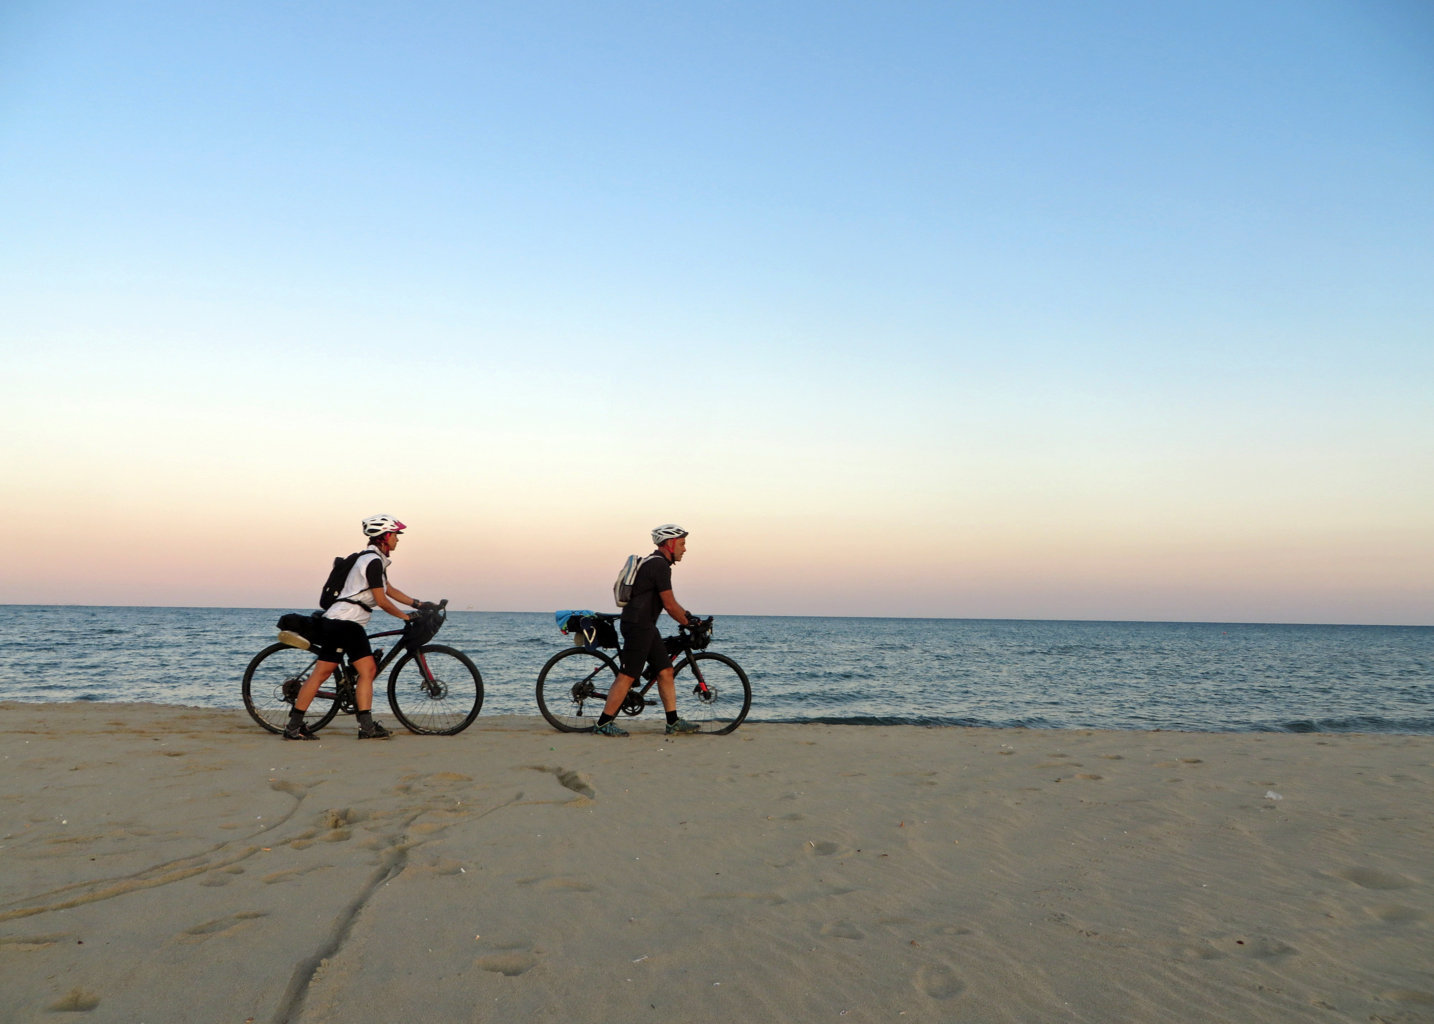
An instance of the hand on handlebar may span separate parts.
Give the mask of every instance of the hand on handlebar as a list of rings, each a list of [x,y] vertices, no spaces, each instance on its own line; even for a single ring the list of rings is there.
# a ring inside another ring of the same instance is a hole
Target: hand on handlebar
[[[436,603],[425,601],[420,601],[408,615],[407,623],[434,623],[441,622],[441,613],[448,603],[446,598],[442,602]]]

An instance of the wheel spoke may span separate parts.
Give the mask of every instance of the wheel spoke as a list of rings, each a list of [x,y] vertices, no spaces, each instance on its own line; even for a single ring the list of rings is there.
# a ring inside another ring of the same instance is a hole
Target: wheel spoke
[[[710,653],[699,653],[684,661],[678,667],[675,678],[677,710],[680,717],[701,726],[703,733],[726,733],[736,728],[745,718],[750,706],[750,685],[744,672],[737,664],[724,656]]]
[[[260,725],[272,732],[281,733],[287,724],[294,699],[304,681],[308,679],[316,662],[314,653],[282,644],[275,644],[254,658],[246,670],[242,685],[245,708]],[[332,719],[337,710],[334,704],[332,687],[326,686],[311,704],[305,717],[305,724],[316,732]]]
[[[575,648],[559,653],[541,669],[537,687],[537,697],[540,710],[548,722],[561,731],[587,731],[595,725],[616,677],[618,667],[603,654],[581,648]]]
[[[482,711],[483,685],[477,668],[463,652],[443,646],[429,645],[414,654],[410,653],[398,662],[389,679],[389,699],[391,708],[406,728],[415,733],[437,735],[450,735],[463,731]]]

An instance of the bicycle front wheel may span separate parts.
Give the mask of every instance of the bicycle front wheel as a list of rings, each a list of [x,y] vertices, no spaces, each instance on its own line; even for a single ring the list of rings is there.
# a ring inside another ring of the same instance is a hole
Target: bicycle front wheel
[[[685,659],[676,667],[675,682],[677,709],[680,717],[700,726],[703,734],[729,734],[741,724],[750,709],[751,687],[745,672],[736,662],[720,654],[696,653]]]
[[[318,658],[311,652],[280,643],[264,649],[247,666],[242,683],[242,694],[245,708],[259,725],[272,733],[282,733],[287,724],[294,700],[302,685],[309,677]],[[311,731],[317,731],[332,720],[338,711],[338,702],[331,696],[325,697],[322,693],[313,700],[305,715],[305,723]]]
[[[555,655],[542,668],[537,683],[537,702],[543,717],[557,730],[567,732],[588,732],[595,726],[618,673],[618,667],[612,659],[601,653],[583,647],[575,647]]]
[[[388,694],[390,707],[401,723],[412,732],[423,735],[454,735],[466,729],[480,713],[484,693],[480,673],[472,661],[459,650],[439,645],[425,645],[416,653],[409,651],[396,664],[389,677]]]

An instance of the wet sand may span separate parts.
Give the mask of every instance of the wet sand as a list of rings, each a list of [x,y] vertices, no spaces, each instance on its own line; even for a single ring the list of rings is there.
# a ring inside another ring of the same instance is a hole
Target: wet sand
[[[143,705],[0,703],[0,980],[2,1021],[246,1022],[541,1021],[750,1021],[1434,1022],[1434,737],[995,730],[747,724],[730,737],[668,737],[639,727],[627,741],[554,733],[537,717],[482,718],[461,737],[356,742],[350,721],[335,724],[318,743],[285,743],[236,713]]]

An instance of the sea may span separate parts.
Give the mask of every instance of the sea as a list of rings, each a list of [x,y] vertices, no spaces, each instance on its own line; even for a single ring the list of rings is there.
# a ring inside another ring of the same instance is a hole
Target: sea
[[[998,728],[1434,734],[1434,627],[759,616],[718,616],[711,648],[741,663],[754,689],[749,722],[809,722]],[[220,709],[241,709],[240,682],[249,659],[276,639],[276,618],[288,609],[0,605],[0,699],[33,702],[145,702]],[[570,644],[550,613],[454,611],[434,641],[466,652],[479,667],[486,689],[482,715],[536,715],[535,682],[543,663]],[[398,623],[379,613],[369,626],[374,632]]]

